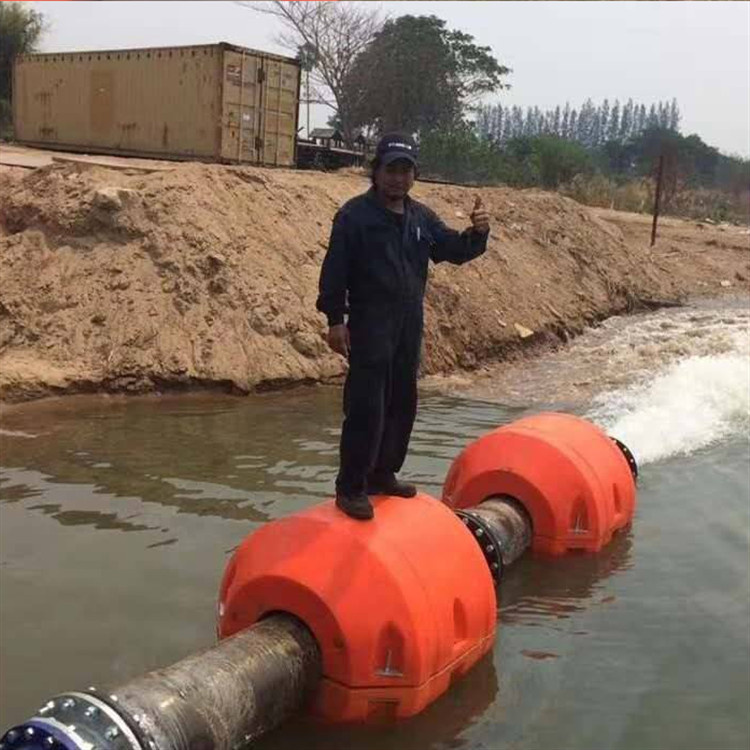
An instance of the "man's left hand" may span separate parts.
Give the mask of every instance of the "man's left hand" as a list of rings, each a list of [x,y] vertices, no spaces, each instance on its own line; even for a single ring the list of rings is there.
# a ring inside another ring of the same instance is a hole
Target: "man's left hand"
[[[490,217],[484,207],[481,197],[477,194],[474,206],[470,216],[474,231],[484,234],[488,233],[490,229]]]

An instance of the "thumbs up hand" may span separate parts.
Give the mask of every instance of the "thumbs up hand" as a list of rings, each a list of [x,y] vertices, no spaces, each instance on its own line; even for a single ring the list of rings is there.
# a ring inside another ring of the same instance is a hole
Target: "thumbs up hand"
[[[485,209],[481,198],[478,194],[475,199],[474,207],[470,215],[472,227],[475,231],[484,234],[488,233],[490,229],[489,219],[489,215]]]

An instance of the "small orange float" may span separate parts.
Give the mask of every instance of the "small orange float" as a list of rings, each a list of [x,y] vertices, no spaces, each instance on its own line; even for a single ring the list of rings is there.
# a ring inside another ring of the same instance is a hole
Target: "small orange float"
[[[473,508],[488,499],[500,496],[511,497],[522,504],[532,521],[532,550],[558,556],[572,550],[598,551],[610,541],[613,533],[631,522],[635,508],[635,462],[627,449],[588,421],[571,415],[559,413],[542,413],[508,424],[481,437],[467,447],[452,464],[444,485],[442,501],[454,509]]]

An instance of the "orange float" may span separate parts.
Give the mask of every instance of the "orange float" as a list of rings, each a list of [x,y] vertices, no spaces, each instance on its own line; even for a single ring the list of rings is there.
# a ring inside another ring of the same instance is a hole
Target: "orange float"
[[[573,550],[598,551],[609,542],[614,532],[630,523],[635,509],[635,479],[637,468],[628,450],[590,422],[571,415],[559,413],[543,413],[516,421],[486,434],[468,446],[456,459],[450,469],[443,488],[442,502],[455,509],[471,508],[490,498],[507,495],[521,503],[532,520],[532,550],[550,555],[560,555]]]
[[[293,614],[304,622],[316,637],[322,653],[323,675],[313,709],[319,718],[332,721],[368,721],[411,716],[420,712],[493,646],[496,626],[496,597],[492,578],[479,545],[448,506],[421,493],[414,498],[375,497],[376,518],[367,524],[346,517],[330,501],[268,524],[251,534],[237,549],[226,569],[220,592],[219,637],[227,637],[278,611]]]

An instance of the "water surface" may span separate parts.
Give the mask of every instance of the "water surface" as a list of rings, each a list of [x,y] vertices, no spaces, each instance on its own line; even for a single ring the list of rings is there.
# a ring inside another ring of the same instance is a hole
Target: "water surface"
[[[510,570],[500,593],[500,624],[495,651],[424,714],[394,728],[371,730],[324,729],[297,720],[258,743],[265,750],[308,748],[382,750],[442,748],[542,750],[740,750],[749,746],[750,662],[750,494],[746,352],[736,343],[722,351],[690,351],[652,370],[650,376],[572,406],[626,439],[643,464],[635,523],[598,556],[580,555],[549,562],[525,557]],[[32,406],[5,416],[0,434],[0,728],[26,718],[45,698],[59,691],[120,682],[213,643],[216,596],[220,575],[233,548],[260,524],[328,498],[335,473],[340,416],[339,391],[319,388],[239,399],[204,397],[115,399],[75,398]],[[425,395],[404,474],[436,497],[451,461],[468,441],[496,426],[555,404],[529,403],[511,407],[482,400]]]

